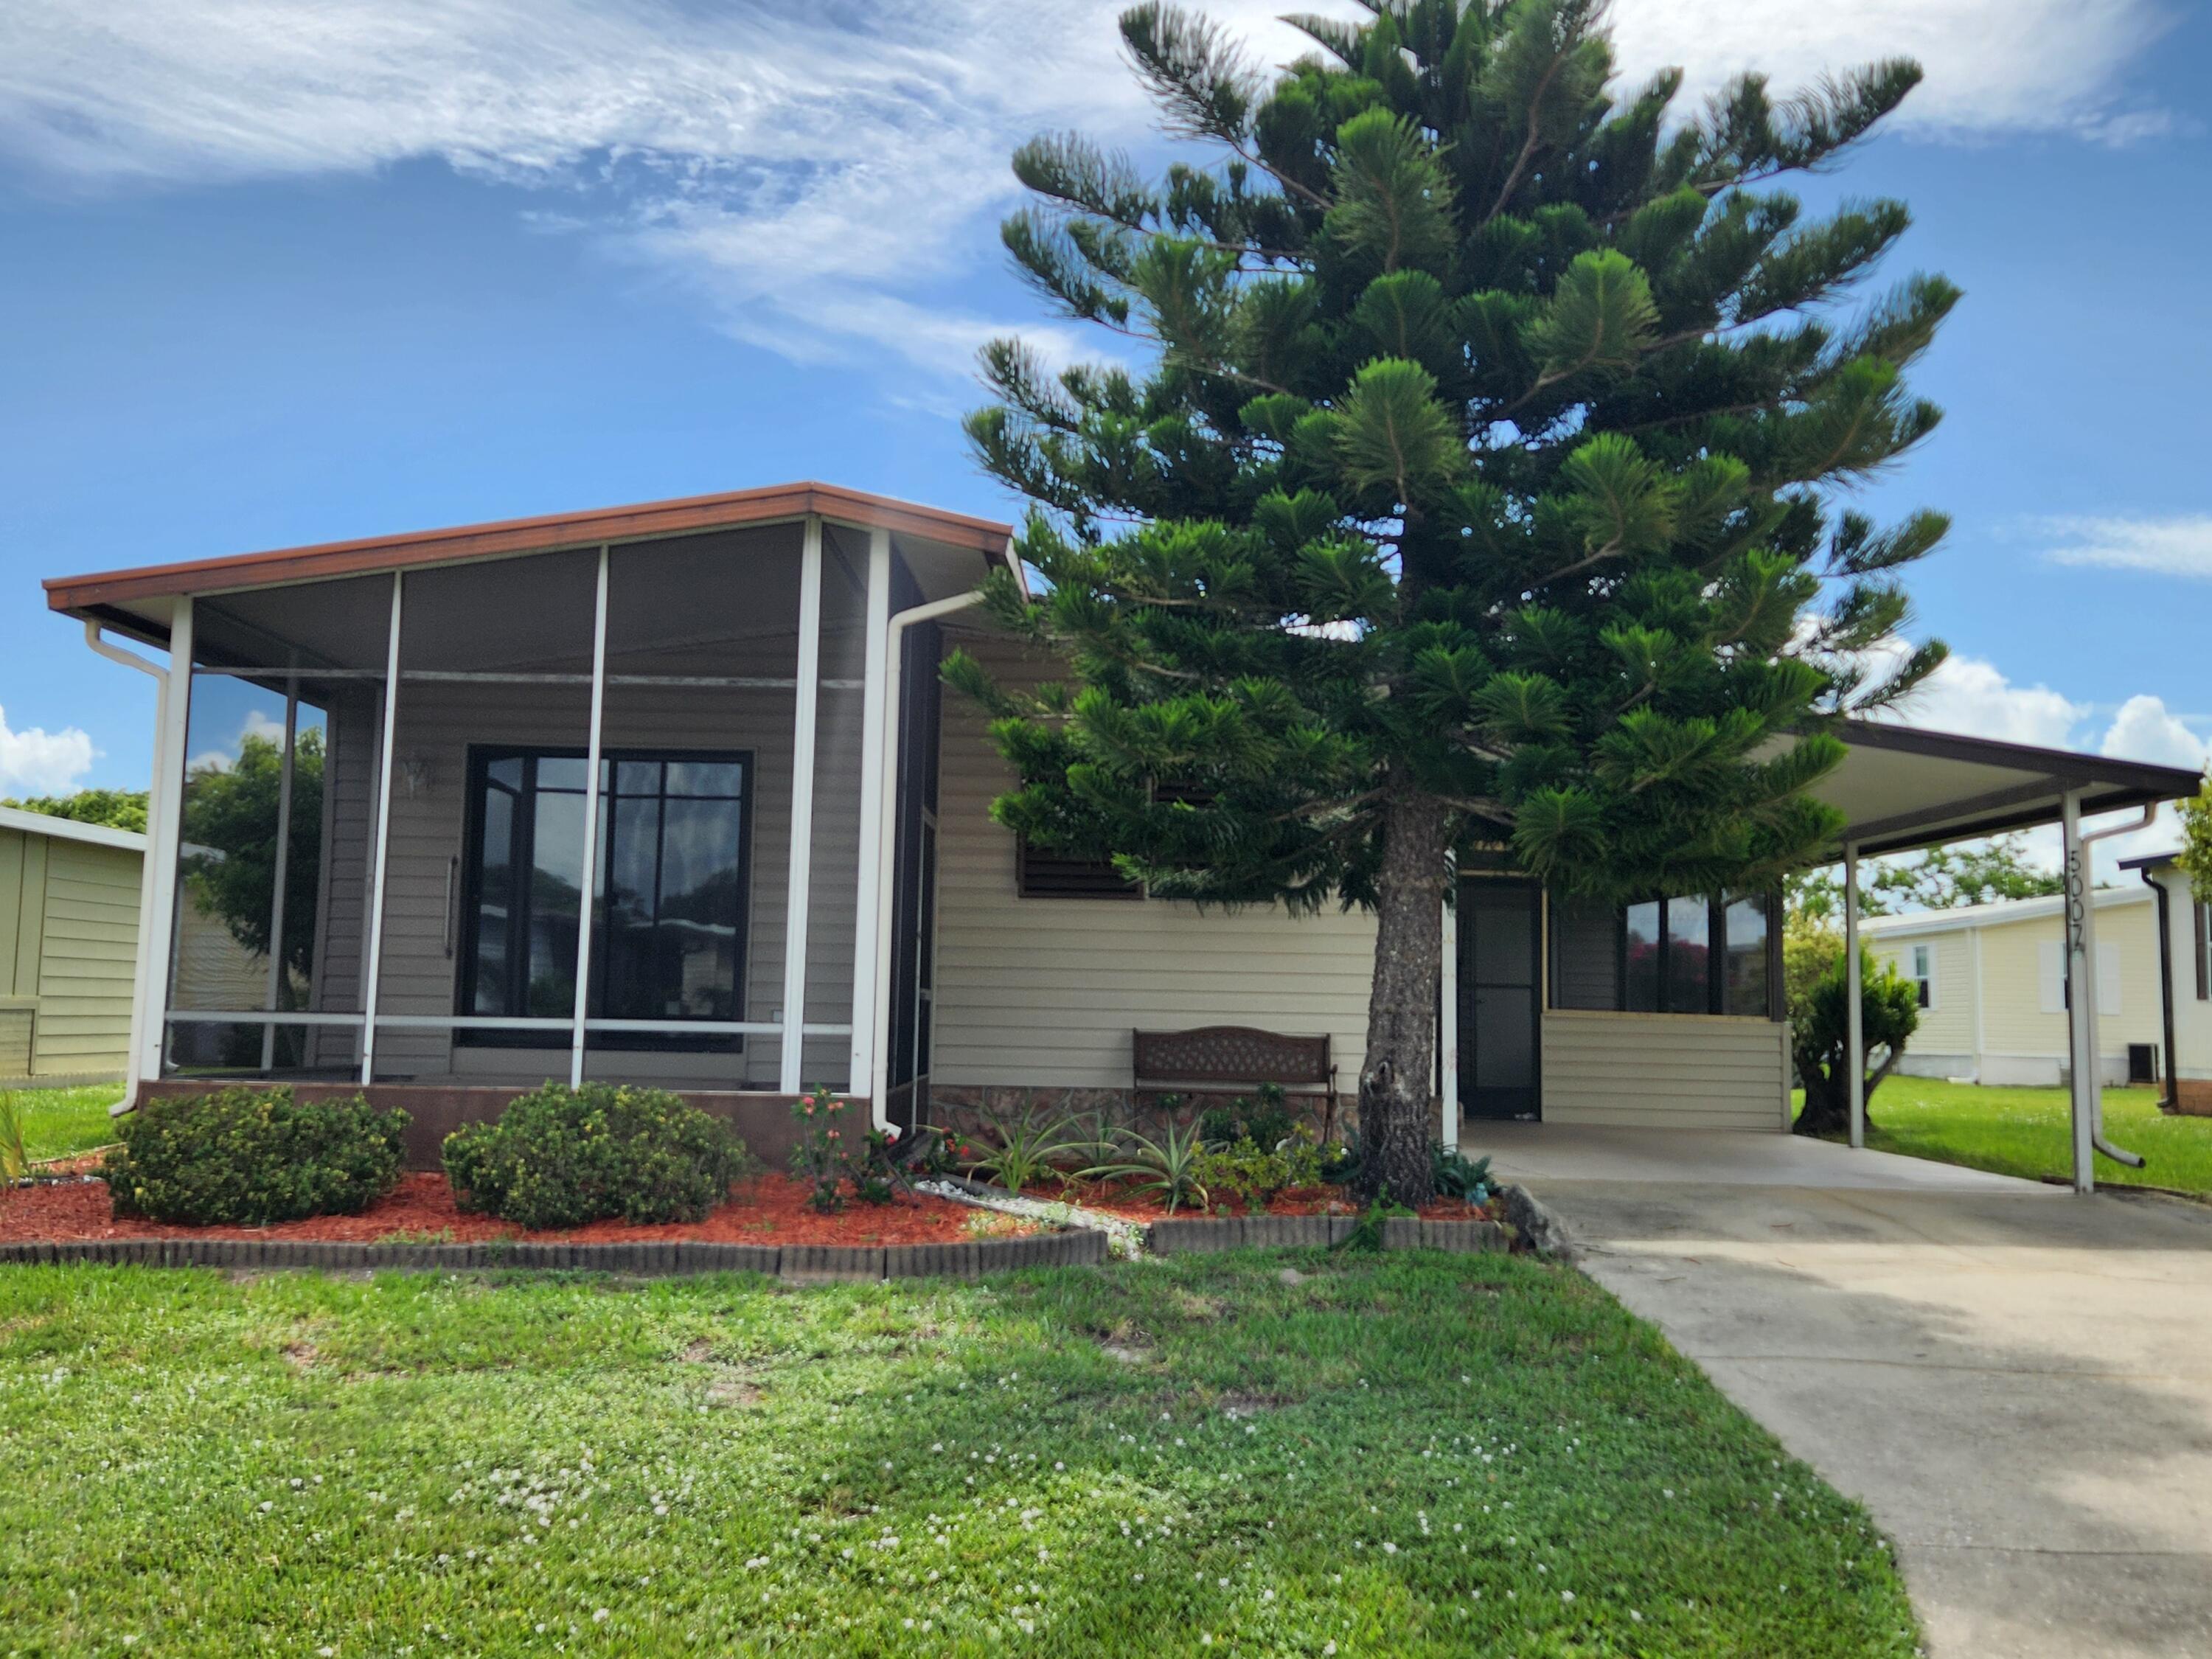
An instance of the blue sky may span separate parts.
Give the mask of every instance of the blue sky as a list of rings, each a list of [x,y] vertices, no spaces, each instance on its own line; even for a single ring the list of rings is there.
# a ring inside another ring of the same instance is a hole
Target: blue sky
[[[145,782],[151,716],[145,681],[91,656],[71,626],[41,611],[40,576],[814,477],[986,514],[1016,508],[967,459],[956,416],[979,399],[969,364],[988,333],[1019,327],[1056,352],[1105,349],[1047,318],[1004,271],[994,224],[1015,199],[1006,154],[1035,130],[1068,125],[1146,146],[1147,113],[1114,57],[1110,4],[902,0],[816,6],[600,5],[591,0],[174,0],[161,7],[15,0],[0,23],[0,303],[8,348],[0,386],[0,587],[12,600],[0,665],[0,794]],[[1816,18],[1792,0],[1617,0],[1621,54],[1634,73],[1681,62],[1696,88],[1756,62],[1785,84],[1872,55],[1911,51],[1930,72],[1897,129],[1808,195],[1902,195],[1918,222],[1888,274],[1943,270],[1968,295],[1917,382],[1949,411],[1941,433],[1874,497],[1881,511],[1933,504],[1957,516],[1953,538],[1916,576],[1919,631],[1948,638],[1959,656],[1913,716],[1926,725],[2192,763],[2212,737],[2212,482],[2203,389],[2211,371],[2212,15],[2174,0],[1872,0]],[[1231,0],[1224,12],[1278,60],[1288,53],[1264,6]]]

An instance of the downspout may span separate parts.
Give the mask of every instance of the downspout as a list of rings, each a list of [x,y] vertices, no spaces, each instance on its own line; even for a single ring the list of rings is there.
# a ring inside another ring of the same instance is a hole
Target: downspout
[[[156,805],[164,787],[163,768],[155,764],[149,782],[147,848],[142,855],[139,957],[136,963],[125,1095],[111,1110],[111,1116],[120,1116],[134,1109],[137,1102],[145,1035],[144,1024],[149,1006],[148,1000],[145,925],[155,902],[155,862],[153,854],[153,827],[156,822]],[[104,640],[102,623],[88,617],[84,622],[86,643],[97,653],[114,662],[149,675],[155,681],[157,752],[159,734],[164,731],[171,677],[166,667]]]
[[[973,591],[901,611],[889,618],[882,672],[885,675],[878,844],[879,878],[877,886],[877,930],[870,1088],[872,1115],[878,1128],[887,1125],[893,907],[896,852],[898,735],[903,708],[902,647],[905,630],[913,624],[933,620],[980,603],[981,592]]]
[[[2175,1054],[2176,1021],[2173,993],[2171,896],[2164,884],[2155,878],[2150,867],[2139,870],[2139,876],[2154,894],[2162,1017],[2163,1066],[2161,1109],[2170,1114],[2178,1111],[2178,1071]]]

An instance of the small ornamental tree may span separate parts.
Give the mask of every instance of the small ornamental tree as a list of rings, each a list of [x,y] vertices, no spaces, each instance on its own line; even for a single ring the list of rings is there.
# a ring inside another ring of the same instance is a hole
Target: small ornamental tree
[[[1847,1135],[1850,1127],[1846,957],[1839,935],[1832,935],[1832,953],[1789,1008],[1792,1059],[1804,1091],[1804,1102],[1792,1126],[1797,1133],[1817,1136]],[[1875,1091],[1901,1060],[1920,1019],[1917,987],[1890,963],[1880,962],[1863,945],[1861,955],[1861,1020],[1865,1058],[1880,1060],[1863,1074],[1863,1104],[1867,1127],[1872,1127],[1871,1105]]]
[[[1143,368],[1076,366],[1054,376],[1018,343],[987,348],[985,374],[999,400],[968,422],[982,465],[1034,502],[1018,550],[1045,581],[1035,603],[1004,577],[986,590],[994,616],[1066,664],[1066,681],[1018,693],[956,655],[947,678],[983,702],[1019,784],[994,805],[999,821],[1043,846],[1113,860],[1156,895],[1212,904],[1365,905],[1378,927],[1360,1107],[1367,1191],[1407,1201],[1428,1195],[1440,921],[1455,848],[1486,842],[1553,888],[1595,897],[1772,885],[1814,856],[1838,824],[1804,790],[1842,756],[1823,721],[1900,695],[1941,660],[1940,646],[1884,652],[1907,611],[1896,573],[1936,544],[1945,520],[1926,513],[1886,530],[1831,499],[1895,461],[1937,422],[1902,380],[1958,295],[1942,278],[1918,276],[1851,313],[1840,305],[1906,228],[1902,204],[1874,200],[1814,218],[1774,182],[1835,164],[1920,78],[1913,64],[1889,61],[1782,101],[1747,76],[1694,115],[1673,112],[1679,71],[1621,97],[1595,0],[1373,0],[1367,21],[1292,19],[1322,49],[1266,83],[1213,25],[1154,3],[1122,15],[1123,43],[1174,136],[1210,149],[1156,181],[1077,136],[1036,138],[1013,164],[1038,200],[1003,232],[1018,269],[1060,310],[1140,343]]]

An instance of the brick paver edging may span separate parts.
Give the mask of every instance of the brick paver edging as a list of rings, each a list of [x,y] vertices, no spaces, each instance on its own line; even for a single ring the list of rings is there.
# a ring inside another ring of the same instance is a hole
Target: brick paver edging
[[[1024,1267],[1096,1264],[1106,1257],[1104,1234],[1073,1229],[1017,1238],[865,1248],[815,1245],[747,1245],[697,1242],[647,1242],[606,1243],[372,1243],[289,1239],[163,1238],[0,1243],[0,1264],[85,1262],[252,1270],[280,1269],[460,1271],[535,1269],[599,1271],[650,1276],[745,1271],[793,1279],[872,1280],[939,1276],[967,1279]]]
[[[1167,1219],[1153,1223],[1149,1229],[1148,1247],[1158,1255],[1208,1253],[1249,1248],[1287,1248],[1335,1245],[1349,1238],[1359,1223],[1354,1218],[1320,1216],[1258,1216],[1247,1218]],[[1386,1250],[1431,1249],[1459,1254],[1509,1249],[1511,1237],[1498,1222],[1482,1220],[1427,1220],[1413,1218],[1394,1218],[1384,1220],[1382,1246]]]

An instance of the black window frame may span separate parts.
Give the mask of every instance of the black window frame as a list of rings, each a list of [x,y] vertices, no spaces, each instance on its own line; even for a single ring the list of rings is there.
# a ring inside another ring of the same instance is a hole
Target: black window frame
[[[1782,993],[1782,896],[1778,890],[1713,895],[1684,894],[1644,899],[1616,906],[1612,915],[1613,948],[1611,1007],[1601,1010],[1565,1001],[1564,991],[1568,957],[1559,940],[1565,914],[1556,901],[1547,905],[1551,969],[1546,977],[1547,1007],[1556,1011],[1646,1014],[1674,1017],[1718,1017],[1780,1020],[1785,1018]],[[1753,899],[1764,901],[1766,1007],[1763,1014],[1735,1013],[1728,1008],[1726,913],[1734,903]],[[1695,1011],[1665,1006],[1670,968],[1668,959],[1672,936],[1668,920],[1668,908],[1679,903],[1699,904],[1705,909],[1707,948],[1706,1006]],[[1660,906],[1655,969],[1658,1006],[1632,1009],[1628,1005],[1628,912],[1633,903],[1656,903]]]
[[[581,745],[503,744],[469,745],[459,915],[456,927],[455,1013],[461,1017],[477,1016],[479,928],[477,921],[482,901],[482,836],[489,768],[502,759],[521,759],[533,767],[541,760],[589,760],[589,749]],[[611,783],[622,763],[690,763],[740,766],[738,906],[735,935],[734,992],[740,1020],[744,1017],[750,957],[754,796],[758,777],[755,750],[657,747],[601,748],[600,759]],[[586,1031],[586,1050],[737,1054],[744,1051],[742,1035]],[[583,902],[592,907],[592,960],[588,970],[604,994],[610,933],[604,925],[602,883],[611,866],[613,836],[599,836],[591,887]],[[557,1034],[541,1030],[472,1026],[456,1028],[453,1040],[459,1046],[517,1048],[566,1047]],[[510,849],[526,845],[526,835],[534,829],[537,791],[532,784],[527,813],[518,811],[510,830]],[[526,949],[530,928],[526,913],[508,918],[510,965],[517,946]],[[611,822],[619,809],[607,805],[614,792],[603,782],[600,798]],[[586,1018],[604,1017],[587,1006]]]

